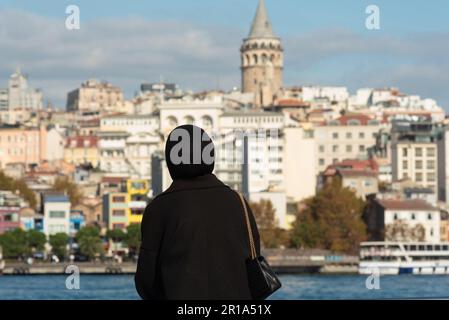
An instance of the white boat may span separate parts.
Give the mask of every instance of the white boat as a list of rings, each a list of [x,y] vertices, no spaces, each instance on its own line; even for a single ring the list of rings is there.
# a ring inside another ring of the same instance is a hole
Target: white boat
[[[419,275],[449,275],[449,243],[402,242],[363,242],[360,244],[359,269],[359,274],[368,275],[376,274],[383,275],[414,274]]]

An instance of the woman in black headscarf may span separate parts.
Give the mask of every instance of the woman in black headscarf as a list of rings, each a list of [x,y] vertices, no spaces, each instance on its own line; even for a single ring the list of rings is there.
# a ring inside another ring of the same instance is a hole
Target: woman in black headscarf
[[[135,279],[137,291],[143,299],[187,299],[251,299],[245,262],[250,255],[247,230],[245,224],[244,212],[238,194],[225,185],[212,173],[214,168],[214,146],[208,135],[201,129],[191,125],[177,127],[168,137],[165,153],[167,165],[173,182],[169,188],[150,203],[145,211],[142,222],[142,242]],[[260,242],[257,227],[250,209],[249,216],[254,236],[256,251],[260,253]]]

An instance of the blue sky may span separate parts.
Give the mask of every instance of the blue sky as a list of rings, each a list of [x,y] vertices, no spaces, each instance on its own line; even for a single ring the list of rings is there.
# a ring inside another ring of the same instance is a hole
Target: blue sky
[[[29,74],[31,84],[42,88],[52,102],[62,106],[67,92],[86,79],[92,77],[108,80],[123,87],[129,99],[142,81],[158,81],[161,74],[168,81],[179,82],[183,88],[196,90],[217,88],[228,89],[239,85],[239,48],[242,38],[247,35],[258,0],[187,0],[155,1],[133,0],[123,1],[7,0],[0,0],[0,52],[4,53],[0,62],[0,86],[5,86],[9,74],[18,64]],[[398,86],[402,91],[436,99],[442,106],[449,110],[449,18],[449,2],[441,0],[426,1],[418,0],[361,1],[353,0],[318,0],[312,1],[290,0],[266,0],[274,30],[283,39],[285,50],[285,85],[315,84],[348,86],[352,92],[359,87]],[[65,7],[70,4],[78,5],[81,12],[81,31],[65,31]],[[371,4],[379,5],[381,17],[381,31],[370,31],[365,28],[365,7]]]

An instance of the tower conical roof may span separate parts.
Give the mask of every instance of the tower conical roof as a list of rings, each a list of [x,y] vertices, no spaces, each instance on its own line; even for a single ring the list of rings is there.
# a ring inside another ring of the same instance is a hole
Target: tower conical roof
[[[274,38],[276,37],[273,31],[264,0],[259,0],[259,3],[256,14],[253,21],[250,33],[248,38]]]

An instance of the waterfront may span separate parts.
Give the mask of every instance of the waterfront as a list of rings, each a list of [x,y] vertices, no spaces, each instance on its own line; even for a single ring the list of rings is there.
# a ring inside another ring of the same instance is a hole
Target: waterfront
[[[384,276],[380,278],[380,290],[368,290],[365,285],[366,277],[357,275],[286,275],[280,277],[284,287],[271,298],[276,299],[381,299],[449,298],[449,276],[415,276],[411,275],[395,276]],[[80,290],[68,290],[65,286],[66,276],[44,276],[0,276],[0,299],[63,300],[81,299],[129,300],[140,299],[134,290],[133,275],[81,275],[80,282]]]

